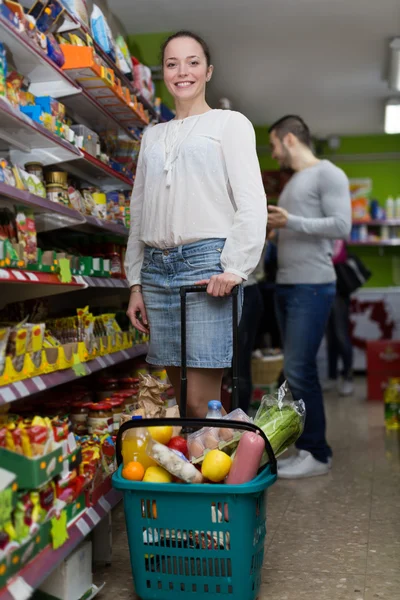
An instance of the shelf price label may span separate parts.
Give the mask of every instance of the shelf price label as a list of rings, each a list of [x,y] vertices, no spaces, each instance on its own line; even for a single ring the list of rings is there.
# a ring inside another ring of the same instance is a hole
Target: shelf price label
[[[16,600],[29,600],[33,594],[34,590],[23,578],[19,576],[15,580],[8,584],[7,589],[10,595]]]

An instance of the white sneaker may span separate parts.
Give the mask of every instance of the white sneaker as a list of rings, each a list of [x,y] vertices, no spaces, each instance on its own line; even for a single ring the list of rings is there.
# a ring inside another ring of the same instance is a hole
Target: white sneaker
[[[323,475],[327,474],[331,468],[332,464],[332,460],[330,458],[327,463],[323,463],[315,459],[311,453],[302,449],[293,461],[282,468],[278,468],[278,477],[284,479],[297,479]]]
[[[278,470],[283,469],[292,464],[298,461],[298,458],[301,456],[305,457],[303,453],[309,454],[307,452],[303,450],[299,450],[293,455],[287,458],[277,460],[277,462]]]
[[[353,394],[354,392],[354,385],[352,381],[347,380],[343,380],[339,385],[339,394],[342,396],[349,396]]]
[[[328,379],[322,383],[322,388],[323,392],[328,392],[333,391],[337,389],[337,380],[333,379]]]

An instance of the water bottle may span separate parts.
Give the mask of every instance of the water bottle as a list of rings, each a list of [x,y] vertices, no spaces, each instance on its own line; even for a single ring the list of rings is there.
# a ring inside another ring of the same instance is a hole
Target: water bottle
[[[399,195],[396,199],[395,204],[395,217],[396,219],[400,219],[400,197]]]
[[[218,419],[222,418],[222,405],[220,401],[215,400],[211,400],[208,404],[208,411],[206,416],[207,420],[209,418]]]
[[[394,218],[394,201],[392,197],[388,197],[386,201],[385,207],[386,209],[386,219],[390,220]]]

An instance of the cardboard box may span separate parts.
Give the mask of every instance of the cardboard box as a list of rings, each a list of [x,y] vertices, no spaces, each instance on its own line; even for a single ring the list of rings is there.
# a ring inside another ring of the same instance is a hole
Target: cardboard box
[[[92,543],[89,541],[85,541],[67,558],[59,566],[38,589],[56,600],[78,600],[88,592],[92,587],[93,582],[92,577]]]

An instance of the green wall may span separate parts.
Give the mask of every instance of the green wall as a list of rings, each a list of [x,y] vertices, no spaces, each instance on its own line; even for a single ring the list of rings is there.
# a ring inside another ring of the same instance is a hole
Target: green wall
[[[127,35],[126,40],[130,53],[143,63],[149,66],[156,66],[160,65],[160,50],[162,45],[165,40],[173,32],[162,32],[158,33],[144,34]],[[170,108],[173,109],[174,105],[172,97],[169,93],[163,81],[156,81],[156,93],[158,97],[160,97],[163,103]]]

